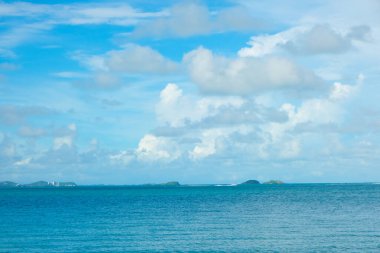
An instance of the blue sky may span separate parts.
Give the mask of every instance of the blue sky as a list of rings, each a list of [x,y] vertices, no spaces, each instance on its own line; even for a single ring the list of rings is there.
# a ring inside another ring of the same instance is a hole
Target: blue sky
[[[21,182],[40,180],[74,181],[81,183],[133,184],[177,180],[184,183],[235,183],[250,179],[266,180],[279,179],[289,182],[357,182],[380,181],[380,107],[379,103],[380,57],[380,2],[375,0],[353,1],[256,1],[225,1],[128,1],[30,1],[26,2],[0,1],[0,179]]]

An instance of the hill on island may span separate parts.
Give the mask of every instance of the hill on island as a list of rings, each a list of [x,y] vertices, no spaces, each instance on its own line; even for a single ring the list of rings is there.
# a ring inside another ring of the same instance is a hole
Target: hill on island
[[[248,180],[244,182],[238,185],[257,185],[261,183],[257,180]]]
[[[0,187],[16,187],[20,184],[14,183],[16,182],[6,181],[2,181],[4,182],[0,182]]]
[[[248,180],[244,182],[238,185],[255,185],[262,184],[257,180]],[[284,182],[279,180],[272,180],[268,181],[263,183],[264,184],[284,184]]]

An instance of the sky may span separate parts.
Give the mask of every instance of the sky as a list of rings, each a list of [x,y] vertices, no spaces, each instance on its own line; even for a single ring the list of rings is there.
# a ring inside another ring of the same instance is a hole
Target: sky
[[[325,0],[297,1],[293,0],[279,1],[232,0],[210,1],[50,1],[31,1],[0,1],[0,181],[7,180],[24,183],[40,180],[71,181],[81,184],[133,184],[177,181],[190,184],[217,183],[237,183],[250,179],[264,180],[277,179],[287,182],[380,182],[380,176],[380,0],[329,1]]]

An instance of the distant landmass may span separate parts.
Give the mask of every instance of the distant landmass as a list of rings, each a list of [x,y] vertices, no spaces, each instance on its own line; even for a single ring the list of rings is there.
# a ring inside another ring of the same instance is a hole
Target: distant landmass
[[[279,180],[272,180],[268,181],[263,183],[264,184],[284,184],[284,182]]]
[[[242,183],[238,184],[239,185],[255,185],[262,184],[257,180],[250,180],[246,181]],[[270,180],[263,183],[264,184],[284,184],[284,182],[279,180]]]
[[[261,183],[257,180],[249,180],[247,181],[246,181],[238,185],[257,185]]]
[[[143,184],[140,186],[181,186],[181,184],[179,182],[175,181],[171,181],[169,182],[164,183],[152,184],[154,183],[150,184]]]
[[[0,187],[16,187],[20,184],[14,183],[16,182],[6,181],[2,181],[4,182],[0,182]]]
[[[159,185],[166,186],[181,186],[181,184],[179,182],[175,181],[170,181],[172,182],[163,183]]]
[[[36,188],[40,188],[67,187],[74,187],[78,186],[76,183],[72,182],[60,182],[54,181],[50,182],[44,181],[39,181],[27,184],[20,184],[15,182],[7,181],[2,181],[4,182],[0,182],[0,188],[8,188],[21,187],[28,188],[26,187]],[[137,186],[168,186],[172,187],[187,186],[193,186],[191,185],[181,185],[179,182],[175,181],[171,181],[164,183],[152,184],[148,184],[134,185]],[[254,180],[252,179],[236,185],[240,186],[259,185],[261,184],[258,180]],[[262,183],[263,184],[284,184],[284,182],[279,180],[272,180]],[[108,186],[106,185],[91,185],[94,186]],[[226,184],[226,186],[230,186],[232,185]],[[220,186],[222,185],[218,185],[216,186]],[[212,184],[209,185],[212,186]],[[113,185],[116,186],[118,185]]]
[[[0,182],[0,187],[4,188],[19,187],[73,187],[77,186],[77,184],[73,182],[58,182],[54,181],[50,182],[44,181],[39,181],[27,184],[19,184],[14,182],[8,181],[2,181],[4,182]]]

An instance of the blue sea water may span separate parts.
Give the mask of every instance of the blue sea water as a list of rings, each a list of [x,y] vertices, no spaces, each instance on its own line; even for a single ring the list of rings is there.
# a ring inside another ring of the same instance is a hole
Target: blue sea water
[[[213,186],[191,187],[89,187],[30,189],[26,188],[0,189],[0,252],[156,252],[181,251],[192,252],[380,252],[380,185],[369,184],[287,184],[285,185],[260,185],[248,187],[217,187]]]

